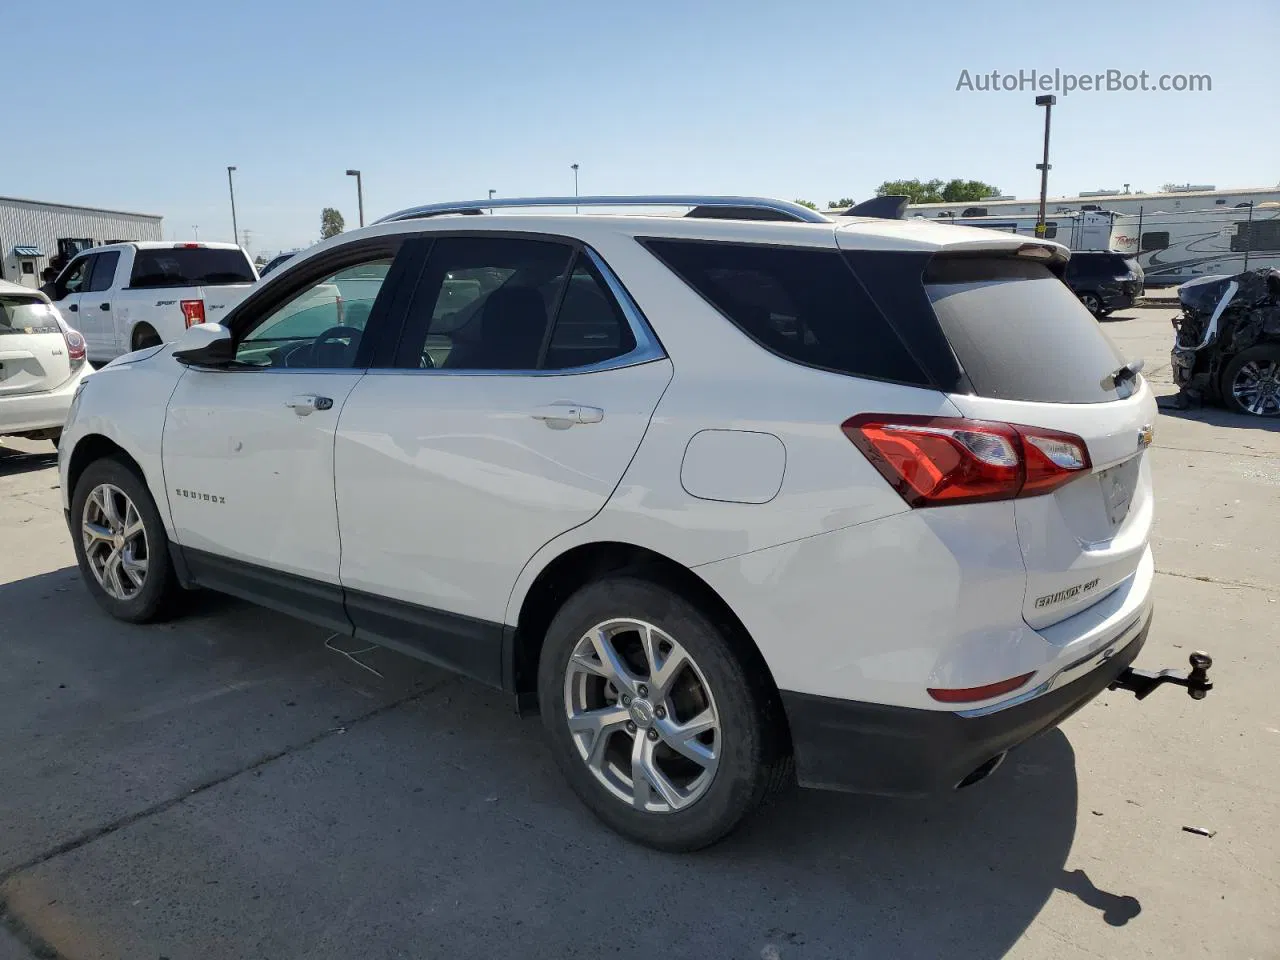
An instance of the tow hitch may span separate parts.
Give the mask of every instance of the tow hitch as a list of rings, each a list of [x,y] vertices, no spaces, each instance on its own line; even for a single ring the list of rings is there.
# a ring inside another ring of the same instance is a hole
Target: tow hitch
[[[1192,669],[1188,672],[1168,668],[1157,672],[1127,668],[1110,684],[1108,689],[1129,691],[1139,700],[1144,699],[1164,683],[1171,683],[1186,688],[1189,697],[1201,701],[1213,687],[1213,682],[1208,677],[1208,671],[1212,664],[1211,656],[1203,652],[1197,651],[1190,654],[1189,661]]]

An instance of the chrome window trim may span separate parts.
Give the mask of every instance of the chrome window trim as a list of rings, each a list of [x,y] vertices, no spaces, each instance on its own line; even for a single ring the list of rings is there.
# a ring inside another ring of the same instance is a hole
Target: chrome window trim
[[[422,368],[418,369],[383,367],[308,368],[266,367],[256,369],[243,367],[226,369],[222,372],[265,374],[336,374],[470,376],[494,376],[553,377],[595,373],[639,365],[665,359],[667,354],[638,306],[615,273],[598,253],[588,245],[581,243],[581,249],[601,276],[622,311],[636,344],[631,351],[610,359],[576,367],[553,369],[532,369]]]

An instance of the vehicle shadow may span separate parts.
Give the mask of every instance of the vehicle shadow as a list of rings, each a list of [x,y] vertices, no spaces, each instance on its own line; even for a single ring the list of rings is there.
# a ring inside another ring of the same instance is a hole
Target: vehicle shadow
[[[1160,415],[1201,423],[1212,426],[1262,430],[1269,432],[1280,432],[1280,417],[1259,417],[1234,412],[1223,407],[1207,404],[1193,405],[1183,408],[1174,405],[1175,393],[1156,398]]]
[[[326,633],[217,594],[197,594],[185,619],[145,629],[116,623],[98,611],[71,569],[0,586],[0,719],[16,735],[0,740],[0,773],[21,774],[3,801],[13,862],[31,861],[56,843],[148,806],[158,813],[15,876],[3,888],[11,910],[35,934],[57,941],[67,922],[111,936],[114,956],[172,954],[182,943],[219,943],[210,956],[334,957],[413,954],[425,942],[452,956],[506,955],[497,945],[510,940],[524,957],[964,958],[994,960],[1008,953],[1056,890],[1096,908],[1098,922],[1122,926],[1142,911],[1136,898],[1098,887],[1084,871],[1064,869],[1077,826],[1075,755],[1066,736],[1055,730],[1016,750],[989,780],[933,801],[899,801],[791,789],[720,844],[692,856],[665,855],[628,843],[602,826],[575,800],[544,748],[538,720],[516,718],[510,699],[379,648],[352,663],[324,648]],[[99,892],[117,876],[126,863],[131,898],[156,907],[136,917]],[[48,837],[28,845],[31,830]]]
[[[0,477],[16,475],[56,467],[58,454],[56,449],[33,451],[18,450],[10,447],[0,446]]]
[[[1117,312],[1106,315],[1098,318],[1100,322],[1107,323],[1113,322],[1128,321],[1138,319],[1137,313],[1125,312],[1121,313]]]

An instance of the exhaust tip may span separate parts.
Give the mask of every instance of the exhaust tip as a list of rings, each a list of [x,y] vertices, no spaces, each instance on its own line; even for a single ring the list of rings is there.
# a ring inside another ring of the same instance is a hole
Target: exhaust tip
[[[957,790],[970,786],[987,778],[1002,764],[1007,755],[1007,750],[994,756],[985,761],[955,785]]]

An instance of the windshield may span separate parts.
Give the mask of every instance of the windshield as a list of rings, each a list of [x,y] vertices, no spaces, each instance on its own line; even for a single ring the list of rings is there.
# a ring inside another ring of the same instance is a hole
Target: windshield
[[[135,288],[148,288],[219,285],[253,283],[256,279],[251,263],[242,250],[199,247],[138,249],[129,286]]]

